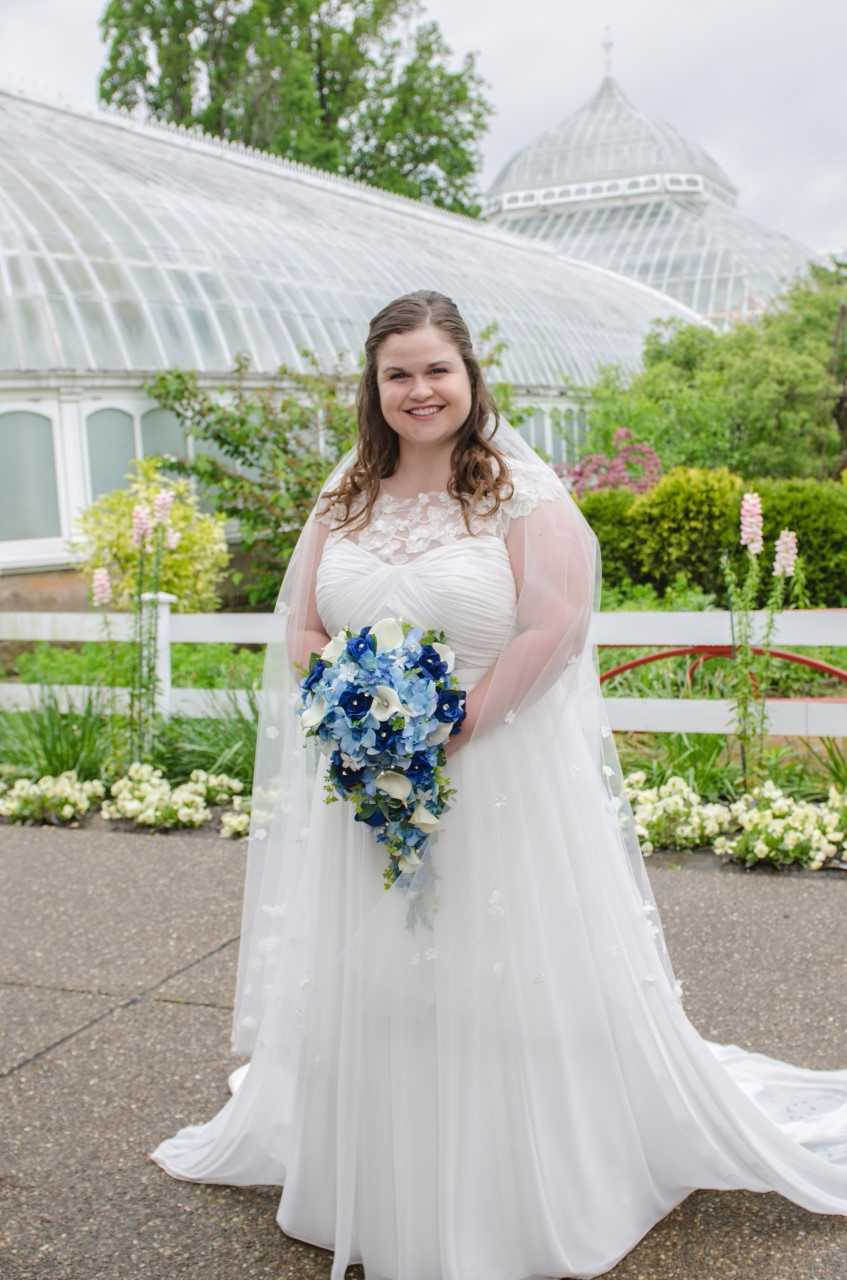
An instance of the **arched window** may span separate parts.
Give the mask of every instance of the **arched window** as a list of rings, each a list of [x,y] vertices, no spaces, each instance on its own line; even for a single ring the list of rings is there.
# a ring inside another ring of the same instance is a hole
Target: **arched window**
[[[26,411],[0,412],[0,540],[11,540],[56,537],[61,535],[56,471],[51,420],[45,416]]]
[[[91,493],[93,501],[104,493],[125,487],[131,463],[135,456],[134,427],[131,415],[121,410],[104,408],[87,415],[86,425]]]
[[[184,433],[175,414],[168,410],[154,409],[145,413],[141,418],[142,448],[144,456],[171,454],[184,459],[188,457]]]

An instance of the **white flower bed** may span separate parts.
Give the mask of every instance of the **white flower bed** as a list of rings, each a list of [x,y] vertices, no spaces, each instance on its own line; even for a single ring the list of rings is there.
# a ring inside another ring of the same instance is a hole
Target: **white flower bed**
[[[645,787],[646,775],[641,771],[634,771],[624,778],[625,791],[633,810],[637,833],[644,854],[649,855],[655,848],[680,849],[699,847],[712,843],[722,832],[729,831],[734,826],[729,806],[723,804],[704,802],[682,777],[674,776],[658,787]]]
[[[232,799],[232,807],[221,814],[220,836],[228,838],[235,838],[246,836],[249,831],[251,816],[251,803],[250,798],[237,795]]]
[[[102,816],[108,820],[129,820],[138,825],[153,828],[198,827],[210,820],[211,814],[206,802],[206,782],[189,782],[172,788],[160,771],[147,764],[133,763],[125,776],[115,781],[110,788],[111,800],[104,800],[101,810]]]
[[[89,811],[93,802],[104,797],[105,789],[101,781],[80,782],[75,771],[68,771],[56,776],[45,775],[36,782],[19,779],[0,795],[0,816],[16,822],[34,821],[64,823],[76,821]]]
[[[841,859],[847,851],[847,795],[831,785],[824,804],[793,800],[770,780],[732,804],[704,803],[681,777],[673,777],[659,787],[645,788],[646,774],[636,770],[625,777],[626,794],[632,806],[636,829],[645,856],[657,848],[686,849],[711,845],[715,853],[747,865],[766,860],[777,866],[796,864],[815,870]]]
[[[725,854],[748,865],[766,860],[776,865],[795,863],[817,870],[831,860],[841,859],[847,842],[847,796],[831,786],[825,805],[793,800],[768,780],[730,806],[735,825],[741,831],[732,838],[722,837],[715,841],[715,853]]]

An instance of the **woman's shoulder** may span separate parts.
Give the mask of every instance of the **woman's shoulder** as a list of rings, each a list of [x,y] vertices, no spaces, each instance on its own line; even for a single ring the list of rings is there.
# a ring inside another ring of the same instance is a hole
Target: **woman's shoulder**
[[[538,463],[533,463],[528,460],[506,457],[512,489],[511,496],[501,499],[500,509],[507,522],[530,515],[540,501],[563,498],[567,491],[556,473],[539,458]]]

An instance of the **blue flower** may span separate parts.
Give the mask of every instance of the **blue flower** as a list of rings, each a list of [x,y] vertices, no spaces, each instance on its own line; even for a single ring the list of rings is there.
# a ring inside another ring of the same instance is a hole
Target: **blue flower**
[[[327,665],[322,659],[318,659],[311,671],[303,680],[301,686],[304,690],[311,691],[320,680]]]
[[[416,751],[412,757],[411,761],[405,772],[413,783],[428,786],[432,780],[433,770],[432,764],[426,751]]]
[[[384,826],[386,823],[386,818],[379,808],[377,808],[368,816],[358,813],[354,815],[355,820],[363,822],[375,828]]]
[[[439,689],[438,694],[438,703],[435,710],[435,716],[439,721],[446,722],[459,723],[467,716],[463,705],[466,694],[464,690],[450,689]]]
[[[438,679],[447,675],[447,665],[431,644],[421,646],[420,656],[417,665],[434,679]]]
[[[347,641],[346,648],[347,653],[357,662],[366,654],[369,654],[375,651],[375,641],[372,643],[369,637],[370,627],[365,625],[357,635],[352,637]]]
[[[338,703],[343,709],[351,720],[360,718],[367,714],[373,702],[372,696],[354,684],[348,683],[338,699]]]
[[[331,763],[333,767],[333,775],[345,790],[350,790],[362,781],[363,773],[361,769],[354,769],[343,764],[340,751],[336,749],[331,756]]]
[[[382,721],[374,731],[375,745],[382,751],[387,751],[392,749],[397,741],[399,735],[398,730],[392,727],[390,721]]]

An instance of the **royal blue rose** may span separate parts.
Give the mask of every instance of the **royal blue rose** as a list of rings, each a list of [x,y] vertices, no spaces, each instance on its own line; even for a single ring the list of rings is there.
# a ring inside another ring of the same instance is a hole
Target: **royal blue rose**
[[[435,680],[447,675],[447,665],[431,644],[422,645],[418,665]]]
[[[338,703],[351,720],[358,719],[366,715],[374,700],[370,694],[354,685],[348,683],[338,699]]]
[[[380,751],[388,751],[393,748],[399,736],[400,731],[392,727],[390,721],[382,721],[375,730],[374,734],[376,745]]]
[[[466,712],[463,705],[466,694],[464,690],[442,689],[438,693],[438,702],[434,713],[436,718],[441,722],[459,723],[465,718]]]
[[[352,637],[347,641],[346,648],[347,653],[358,663],[364,654],[375,651],[375,641],[373,645],[369,637],[370,627],[365,625],[357,635]]]
[[[386,818],[379,808],[376,808],[370,815],[366,816],[357,812],[354,816],[355,820],[363,822],[375,828],[386,825]]]
[[[335,777],[345,790],[350,790],[362,781],[363,773],[362,769],[354,769],[343,764],[340,751],[336,750],[331,754],[331,762]]]
[[[311,691],[320,680],[323,673],[327,665],[322,659],[318,659],[313,668],[305,678],[302,683],[305,690]]]
[[[405,772],[413,783],[427,786],[432,781],[433,773],[433,767],[426,751],[416,751],[413,755],[410,763]]]

